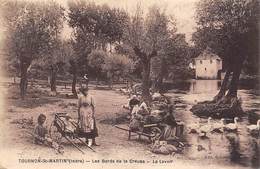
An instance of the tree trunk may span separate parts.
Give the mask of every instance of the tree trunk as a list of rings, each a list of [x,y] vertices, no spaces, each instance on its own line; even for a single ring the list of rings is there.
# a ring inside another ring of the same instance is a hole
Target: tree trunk
[[[150,60],[149,60],[145,62],[143,62],[142,82],[142,95],[145,100],[149,102],[151,101],[150,88]]]
[[[218,102],[218,104],[230,104],[232,108],[233,105],[239,105],[239,100],[237,96],[237,92],[239,80],[239,78],[241,71],[242,67],[242,63],[234,65],[232,71],[233,69],[233,73],[231,81],[229,86],[229,90],[225,97],[222,97]]]
[[[158,93],[162,92],[163,82],[164,75],[166,74],[166,69],[167,71],[166,66],[166,62],[164,58],[161,59],[160,71],[157,78],[156,79],[155,84],[155,88],[156,92],[160,92]]]
[[[55,93],[56,95],[56,82],[57,74],[57,70],[56,66],[52,65],[51,64],[50,75],[50,82],[51,92]]]
[[[99,83],[99,79],[100,78],[96,77],[96,89],[98,87]],[[97,74],[96,73],[96,75],[97,75]]]
[[[72,83],[72,92],[73,96],[77,98],[76,83],[77,85],[77,68],[74,61],[70,61],[71,67],[71,72],[73,76]]]
[[[107,73],[108,82],[109,84],[108,83],[109,87],[110,88],[112,89],[113,87],[113,73],[109,71]]]
[[[142,50],[137,46],[136,46],[132,49],[134,49],[135,53],[141,60],[143,66],[142,75],[142,94],[143,98],[148,104],[149,105],[151,101],[150,88],[150,72],[151,62],[151,58],[157,55],[157,51],[154,50],[150,53],[152,54],[147,55],[146,53],[142,52]]]
[[[242,64],[236,64],[238,65],[234,66],[233,76],[230,84],[228,93],[227,94],[228,97],[237,97],[237,92],[239,80],[240,73],[241,75]]]
[[[73,73],[73,77],[72,86],[72,92],[74,97],[77,97],[76,85],[77,81],[77,74],[75,73]]]
[[[218,101],[225,96],[225,95],[228,85],[229,78],[231,73],[230,69],[227,69],[225,76],[221,85],[220,91],[218,93],[214,98],[213,101],[216,102]]]
[[[28,65],[27,65],[23,63],[21,65],[21,72],[20,87],[20,93],[21,99],[24,99],[26,94],[28,81],[27,76]]]

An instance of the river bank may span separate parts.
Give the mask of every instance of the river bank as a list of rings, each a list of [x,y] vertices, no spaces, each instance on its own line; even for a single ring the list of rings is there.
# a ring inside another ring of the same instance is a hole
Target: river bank
[[[128,141],[127,136],[128,133],[117,129],[110,124],[101,123],[101,121],[115,117],[123,111],[122,106],[127,103],[127,97],[110,90],[95,90],[91,88],[90,92],[94,97],[96,101],[96,117],[99,134],[97,141],[101,146],[95,147],[96,153],[92,152],[86,148],[82,149],[87,153],[83,155],[64,140],[65,153],[63,155],[55,154],[54,150],[48,147],[33,145],[32,136],[26,132],[32,131],[38,115],[41,113],[47,114],[47,125],[49,126],[53,119],[55,112],[66,112],[71,116],[76,118],[77,113],[77,100],[63,97],[50,97],[47,95],[48,89],[44,88],[37,88],[42,94],[37,97],[37,91],[32,91],[26,100],[22,101],[17,98],[18,90],[18,86],[1,87],[1,93],[5,95],[5,101],[6,109],[2,112],[1,129],[1,142],[0,155],[8,154],[8,158],[1,159],[1,165],[7,168],[15,168],[16,164],[20,166],[18,159],[58,158],[67,159],[85,159],[90,161],[88,165],[92,166],[98,164],[91,161],[94,160],[128,160],[132,159],[132,163],[129,166],[133,168],[148,166],[158,168],[166,166],[180,168],[201,168],[206,165],[212,168],[251,168],[251,165],[238,164],[230,161],[230,152],[226,149],[220,149],[226,144],[225,148],[229,147],[229,143],[224,143],[220,135],[214,137],[212,143],[202,140],[197,140],[196,136],[188,135],[186,139],[191,146],[182,154],[177,154],[174,156],[166,156],[151,153],[149,146],[146,141],[139,141],[135,139]],[[189,105],[185,108],[177,108],[176,118],[181,120],[186,123],[190,123],[197,119],[188,113]],[[161,161],[166,160],[173,161],[170,163],[153,163],[154,160]],[[185,96],[184,94],[173,94],[175,98],[181,98]],[[63,94],[70,93],[70,88],[62,89]],[[205,148],[202,152],[197,150],[198,144]],[[21,168],[35,165],[22,164]],[[78,167],[85,167],[81,164],[74,164]],[[109,165],[101,162],[98,166]],[[145,164],[137,161],[144,160]],[[209,151],[209,144],[211,144],[211,151]],[[119,166],[124,164],[117,164]]]

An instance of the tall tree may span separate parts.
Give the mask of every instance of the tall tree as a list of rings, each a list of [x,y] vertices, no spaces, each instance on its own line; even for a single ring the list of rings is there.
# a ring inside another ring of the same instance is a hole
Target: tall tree
[[[1,6],[1,9],[4,19],[8,32],[6,39],[6,49],[9,54],[11,58],[14,58],[19,61],[19,66],[21,78],[20,85],[21,96],[22,100],[25,96],[27,87],[27,76],[28,70],[32,63],[32,61],[40,57],[43,57],[51,54],[52,50],[53,44],[56,43],[57,37],[56,35],[61,31],[60,28],[61,23],[60,20],[63,15],[63,9],[59,5],[54,2],[42,3],[41,4],[32,2],[22,1],[8,1]]]
[[[165,39],[164,44],[162,48],[159,52],[159,56],[153,59],[152,62],[152,71],[154,78],[153,89],[157,91],[162,91],[163,80],[167,78],[168,79],[176,80],[177,79],[183,79],[185,75],[185,71],[186,73],[188,69],[188,64],[190,63],[191,59],[190,47],[189,46],[185,39],[185,35],[176,33],[176,31],[171,31],[169,36]]]
[[[110,87],[112,87],[114,79],[115,80],[119,81],[119,78],[127,78],[127,75],[132,72],[131,71],[133,66],[133,63],[131,59],[125,55],[114,53],[108,53],[104,58],[104,63],[102,66],[102,70],[107,73],[107,77],[110,82]]]
[[[108,54],[105,52],[101,50],[94,50],[90,53],[88,61],[88,65],[92,68],[94,73],[95,73],[97,84],[99,83],[100,77],[101,77],[103,72],[102,73],[102,68],[105,63],[105,56],[106,58]]]
[[[246,60],[252,63],[258,64],[259,46],[259,1],[255,0],[201,0],[197,6],[197,13],[196,17],[197,21],[197,31],[193,35],[193,40],[197,47],[202,49],[207,46],[214,50],[224,61],[224,67],[226,71],[226,74],[219,92],[214,98],[214,101],[220,101],[228,102],[234,98],[237,98],[237,91],[239,78],[244,61]],[[232,74],[232,78],[229,87],[227,85],[228,79]],[[226,94],[227,89],[228,89],[228,93]]]
[[[149,101],[151,100],[149,89],[151,85],[150,73],[151,69],[151,58],[158,56],[158,52],[164,47],[165,41],[169,36],[168,32],[170,31],[170,18],[166,16],[167,15],[156,6],[151,7],[147,15],[145,17],[140,5],[136,9],[135,15],[130,18],[129,23],[125,31],[125,43],[130,45],[135,54],[137,58],[140,62],[142,66],[142,94],[145,99]]]
[[[92,52],[92,50],[101,50],[106,51],[109,43],[111,50],[111,46],[121,41],[123,34],[123,25],[125,25],[126,20],[128,16],[126,12],[122,10],[115,8],[111,8],[106,5],[97,5],[93,2],[79,1],[69,1],[68,5],[69,7],[68,17],[68,21],[69,25],[73,28],[73,34],[72,38],[73,42],[73,48],[75,52],[76,57],[73,63],[75,64],[78,69],[78,74],[82,75],[86,73],[95,77],[97,72],[95,72],[97,67],[90,66],[89,64],[92,63],[94,56],[89,56]]]

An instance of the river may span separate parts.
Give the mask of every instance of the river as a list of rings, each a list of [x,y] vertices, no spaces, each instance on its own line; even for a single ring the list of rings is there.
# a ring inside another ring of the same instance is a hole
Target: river
[[[220,134],[214,133],[208,134],[208,139],[201,139],[195,134],[184,133],[184,138],[187,142],[189,146],[184,153],[189,158],[197,160],[212,160],[213,163],[224,163],[237,165],[241,165],[252,168],[260,168],[260,139],[252,137],[247,131],[246,126],[250,124],[247,116],[239,119],[238,133],[228,133]],[[186,126],[195,122],[207,123],[207,119],[201,119],[189,112],[191,107],[198,102],[212,99],[220,88],[221,82],[217,80],[192,80],[187,82],[174,85],[165,95],[171,96],[176,105],[176,118],[185,122]],[[239,86],[238,97],[242,99],[242,107],[244,111],[254,110],[255,111],[260,112],[260,99],[259,92],[255,89],[245,86]],[[219,120],[213,120],[213,123],[219,123]],[[227,121],[233,119],[226,119]]]

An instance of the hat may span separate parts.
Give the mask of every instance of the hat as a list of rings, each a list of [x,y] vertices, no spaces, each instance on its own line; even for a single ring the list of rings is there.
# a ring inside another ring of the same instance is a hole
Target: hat
[[[84,77],[84,79],[88,80],[87,74],[85,74]]]
[[[132,99],[137,99],[137,96],[136,95],[132,95],[131,98]]]

